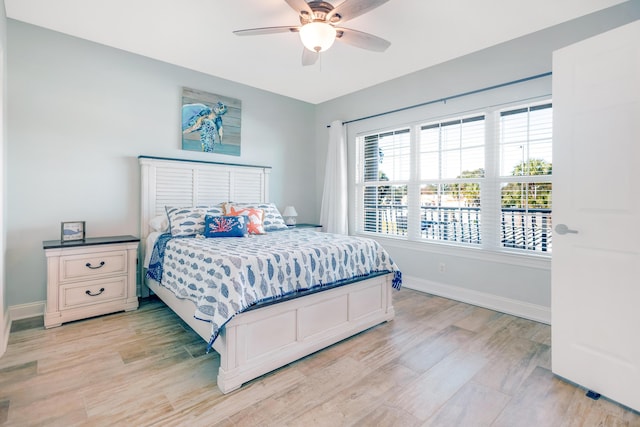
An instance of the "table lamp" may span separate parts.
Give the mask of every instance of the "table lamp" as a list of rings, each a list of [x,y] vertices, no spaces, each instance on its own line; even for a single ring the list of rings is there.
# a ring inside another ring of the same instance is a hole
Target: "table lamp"
[[[283,212],[283,217],[286,225],[289,226],[295,226],[296,224],[297,211],[296,211],[295,207],[291,206],[286,206]]]

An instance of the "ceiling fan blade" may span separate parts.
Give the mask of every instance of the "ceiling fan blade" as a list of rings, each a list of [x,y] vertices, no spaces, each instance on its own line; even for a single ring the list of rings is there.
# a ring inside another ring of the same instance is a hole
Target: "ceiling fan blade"
[[[320,54],[317,52],[313,52],[306,48],[303,48],[302,57],[302,65],[305,66],[312,65],[316,63],[318,59]]]
[[[313,13],[307,2],[304,0],[285,0],[288,5],[296,11],[299,15],[302,11],[306,11],[309,15],[309,16],[313,16]]]
[[[368,33],[362,32],[356,30],[344,28],[336,28],[337,32],[336,39],[343,42],[359,48],[365,49],[378,52],[383,52],[392,44],[386,40]]]
[[[333,16],[337,14],[341,17],[340,22],[344,22],[348,20],[353,19],[380,6],[390,0],[345,0],[331,11],[327,16],[325,21],[330,21]]]
[[[289,32],[299,32],[299,26],[279,26],[277,27],[268,27],[258,28],[239,30],[233,31],[233,33],[239,36],[254,35],[260,35],[280,33]]]

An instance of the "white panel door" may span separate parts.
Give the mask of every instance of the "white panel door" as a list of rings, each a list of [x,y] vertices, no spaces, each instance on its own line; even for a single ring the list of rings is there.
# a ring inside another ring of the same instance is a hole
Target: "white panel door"
[[[553,67],[554,151],[553,155],[554,193],[553,207],[554,224],[552,276],[552,368],[554,373],[636,410],[640,409],[640,262],[640,20],[554,52]],[[568,232],[558,233],[560,223],[567,226]]]

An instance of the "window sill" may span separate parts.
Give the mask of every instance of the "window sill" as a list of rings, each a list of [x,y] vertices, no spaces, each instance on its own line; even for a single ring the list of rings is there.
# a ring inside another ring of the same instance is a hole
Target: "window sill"
[[[505,251],[487,249],[480,246],[463,246],[437,242],[432,242],[414,241],[403,238],[388,237],[370,233],[355,233],[356,236],[371,238],[377,241],[385,247],[394,247],[404,249],[410,249],[430,253],[474,259],[483,261],[513,265],[517,266],[547,270],[551,270],[551,254],[545,255],[538,253],[517,253],[513,251]]]

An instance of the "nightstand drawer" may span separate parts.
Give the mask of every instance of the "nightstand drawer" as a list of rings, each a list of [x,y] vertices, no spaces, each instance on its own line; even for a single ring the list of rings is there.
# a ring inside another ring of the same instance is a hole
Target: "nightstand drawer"
[[[125,274],[127,271],[127,250],[120,250],[118,251],[110,251],[64,256],[60,256],[60,282],[82,279],[90,279],[112,274]]]
[[[60,287],[60,305],[59,309],[61,310],[88,305],[101,303],[113,300],[123,299],[126,297],[127,281],[127,276],[125,276],[108,279],[87,281],[77,284],[64,285]]]

